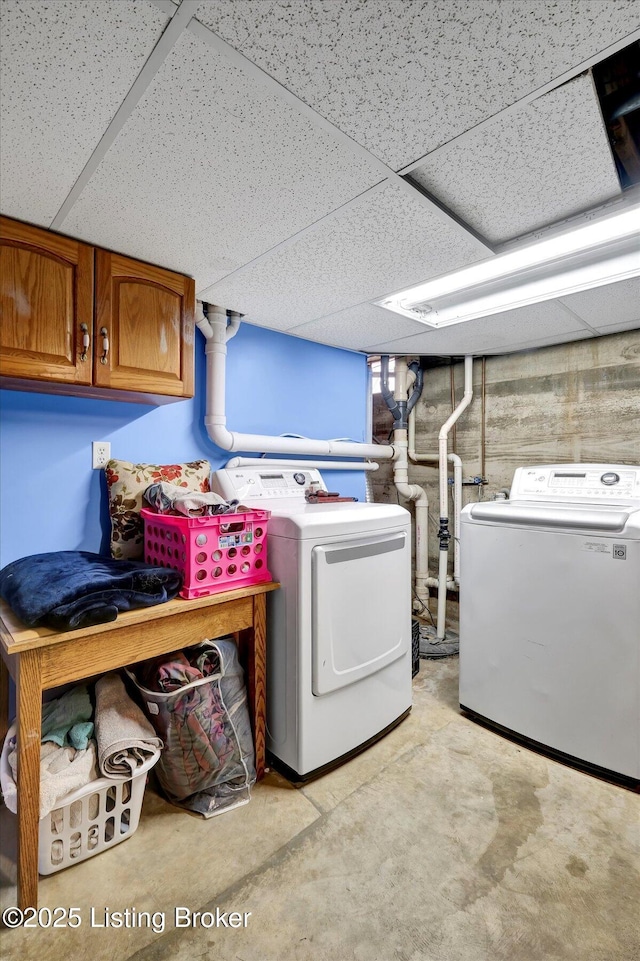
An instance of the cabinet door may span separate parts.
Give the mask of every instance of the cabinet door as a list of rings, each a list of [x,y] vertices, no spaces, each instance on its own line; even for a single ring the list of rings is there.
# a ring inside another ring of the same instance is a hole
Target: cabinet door
[[[195,298],[195,281],[182,275],[102,250],[96,250],[96,311],[94,365],[94,385],[102,387],[180,397],[192,397],[194,389],[193,354]],[[104,340],[108,340],[108,350],[104,349]]]
[[[86,385],[92,383],[92,346],[84,353],[83,338],[84,332],[93,339],[93,274],[94,252],[91,246],[1,216],[0,221],[0,290],[2,313],[0,332],[0,371],[3,377]]]

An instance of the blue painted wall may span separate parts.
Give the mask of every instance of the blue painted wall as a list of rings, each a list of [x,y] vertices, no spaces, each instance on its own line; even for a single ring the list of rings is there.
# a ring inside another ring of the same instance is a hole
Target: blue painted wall
[[[205,386],[204,339],[196,332],[196,394],[193,400],[154,407],[136,404],[9,391],[0,391],[0,566],[27,554],[56,550],[108,551],[108,517],[103,472],[91,470],[91,441],[109,440],[113,457],[139,462],[174,463],[207,457],[214,469],[222,467],[230,455],[211,443],[204,428]],[[348,438],[358,441],[367,441],[368,372],[364,355],[319,345],[242,323],[238,334],[229,342],[227,369],[227,425],[230,430],[269,434],[294,433],[317,438]],[[364,500],[364,480],[362,472],[336,472],[325,476],[329,487]]]

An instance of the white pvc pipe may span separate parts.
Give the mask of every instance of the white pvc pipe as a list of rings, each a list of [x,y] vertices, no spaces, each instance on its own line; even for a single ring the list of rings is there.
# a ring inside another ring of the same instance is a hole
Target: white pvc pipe
[[[462,505],[462,460],[456,453],[448,453],[447,460],[453,465],[454,475],[453,495],[454,507],[454,571],[453,578],[447,576],[447,585],[449,589],[456,589],[460,581],[460,526],[461,520],[460,516]],[[415,447],[416,443],[415,436],[415,408],[409,415],[408,436],[409,440],[408,453],[409,460],[418,463],[432,463],[437,464],[439,459],[437,454],[421,454],[416,452]],[[428,582],[430,587],[438,587],[438,578],[430,577]]]
[[[429,577],[428,564],[428,501],[427,494],[421,486],[408,484],[407,434],[407,430],[398,429],[394,430],[394,446],[396,450],[396,460],[394,460],[394,483],[399,494],[415,503],[415,592],[420,603],[427,607],[429,596],[427,581]]]
[[[430,576],[427,581],[429,587],[439,588],[439,578]],[[446,585],[448,590],[452,590],[456,588],[454,580],[451,576],[447,576]]]
[[[464,391],[463,398],[447,420],[440,429],[438,440],[439,447],[440,483],[440,517],[448,517],[447,478],[447,471],[446,467],[447,457],[447,440],[449,431],[470,403],[473,397],[472,378],[473,356],[464,356]]]
[[[306,461],[275,458],[256,458],[236,456],[230,460],[225,465],[227,469],[245,466],[255,466],[260,464],[267,468],[273,466],[297,468],[303,469],[310,468],[333,470],[343,470],[374,471],[379,469],[379,464],[371,462],[360,463],[336,461]]]
[[[464,359],[464,391],[462,399],[440,430],[438,439],[439,447],[440,524],[442,526],[448,524],[447,441],[449,431],[470,403],[473,395],[472,379],[473,371],[473,357],[468,355]],[[436,633],[437,641],[443,640],[445,636],[446,608],[446,590],[448,549],[441,546],[439,552],[439,583],[437,613],[437,626]]]
[[[426,608],[428,604],[429,594],[427,582],[429,577],[428,566],[428,497],[423,487],[408,484],[408,434],[406,429],[395,429],[394,434],[394,447],[396,452],[394,459],[394,481],[397,491],[404,497],[415,502],[415,592],[421,604]],[[408,370],[405,358],[396,358],[394,399],[398,402],[406,401],[409,385],[413,383],[411,376],[413,372]]]
[[[460,541],[461,519],[462,495],[462,463],[460,457],[454,453],[449,453],[448,460],[454,464],[454,573],[453,577],[455,586],[459,586],[460,580]]]
[[[200,315],[196,322],[206,340],[205,346],[207,373],[206,406],[205,425],[210,439],[223,450],[317,456],[358,457],[369,457],[374,459],[389,460],[395,455],[392,445],[379,445],[349,442],[238,433],[229,431],[226,426],[225,376],[226,362],[226,342],[237,328],[238,318],[233,318],[228,332],[226,311],[221,308],[209,306],[207,319]]]

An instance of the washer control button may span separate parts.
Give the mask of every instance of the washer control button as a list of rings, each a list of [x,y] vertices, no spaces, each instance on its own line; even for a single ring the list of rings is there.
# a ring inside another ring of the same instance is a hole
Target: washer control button
[[[303,485],[306,480],[306,475],[301,472],[297,472],[293,474],[294,481],[299,485]]]
[[[605,472],[600,478],[602,483],[608,486],[611,486],[618,483],[620,480],[620,475],[614,472]]]

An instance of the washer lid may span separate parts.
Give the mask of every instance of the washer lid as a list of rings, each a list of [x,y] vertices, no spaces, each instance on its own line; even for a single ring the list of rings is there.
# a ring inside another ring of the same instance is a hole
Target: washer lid
[[[497,501],[468,505],[463,512],[463,520],[469,518],[473,521],[487,522],[498,525],[505,524],[528,527],[541,527],[562,530],[577,530],[607,533],[621,533],[625,528],[631,515],[640,511],[608,504],[586,505],[565,503],[512,501]]]
[[[295,538],[299,539],[346,535],[350,534],[410,527],[410,513],[398,505],[346,502],[330,504],[311,504],[292,502],[288,504],[276,503],[266,505],[262,502],[259,507],[267,507],[272,511],[268,529],[270,535]]]

